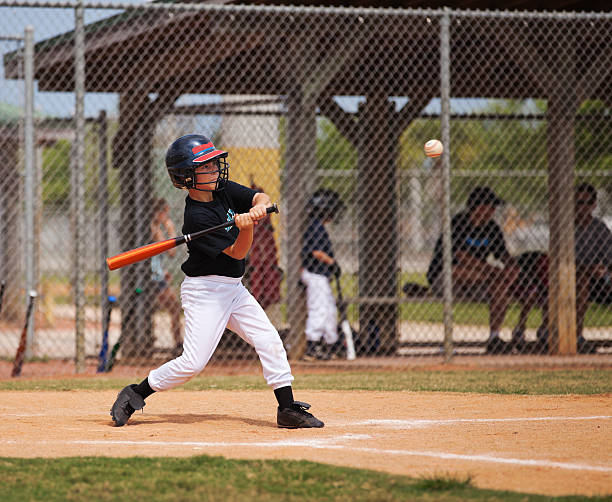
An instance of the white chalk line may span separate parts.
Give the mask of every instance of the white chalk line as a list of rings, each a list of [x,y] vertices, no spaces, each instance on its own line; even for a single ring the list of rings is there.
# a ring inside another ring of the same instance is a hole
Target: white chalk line
[[[178,446],[189,446],[202,448],[229,447],[251,447],[268,448],[291,447],[308,447],[318,449],[339,450],[400,456],[425,457],[448,460],[458,460],[482,462],[534,467],[546,467],[570,470],[605,472],[612,472],[612,466],[602,466],[577,463],[552,461],[541,459],[524,459],[499,457],[484,454],[474,455],[459,454],[431,451],[416,451],[349,446],[336,443],[346,440],[370,439],[368,435],[354,435],[348,434],[334,438],[270,441],[272,442],[218,442],[144,441],[115,440],[69,441],[66,443],[84,445],[96,445],[155,446],[159,447]]]
[[[523,459],[498,457],[491,455],[469,455],[430,451],[391,450],[367,447],[359,447],[337,444],[349,440],[357,440],[370,439],[371,435],[363,434],[346,434],[330,438],[281,440],[269,442],[209,442],[175,441],[84,440],[66,441],[58,441],[68,444],[96,445],[157,446],[191,446],[197,448],[257,447],[262,448],[295,447],[308,447],[318,449],[343,450],[368,453],[436,458],[441,459],[474,461],[536,467],[549,467],[570,470],[580,470],[602,472],[612,472],[612,466],[602,466],[579,463],[548,461],[543,459]],[[397,429],[395,428],[425,427],[439,425],[450,425],[460,423],[478,423],[562,421],[609,420],[612,416],[552,417],[487,418],[481,419],[414,420],[390,420],[374,419],[355,422],[342,423],[343,426],[368,425]],[[19,441],[0,439],[0,443],[14,444]],[[47,443],[51,441],[37,441],[41,443]]]
[[[566,421],[606,420],[612,419],[612,416],[586,416],[572,417],[550,416],[548,417],[527,417],[505,418],[477,418],[455,419],[432,420],[428,419],[404,419],[400,420],[394,419],[371,419],[360,421],[345,423],[341,425],[350,426],[370,425],[393,429],[416,428],[421,428],[430,426],[447,425],[451,425],[463,423],[498,423],[511,422]]]
[[[345,434],[340,436],[321,438],[297,439],[257,442],[209,442],[187,441],[142,441],[120,440],[80,440],[68,441],[68,443],[77,444],[113,444],[136,445],[165,446],[184,446],[207,447],[233,447],[238,446],[243,447],[247,446],[256,447],[300,447],[323,448],[332,447],[337,443],[349,440],[364,440],[371,439],[373,436],[362,434]]]
[[[2,413],[2,416],[5,417],[27,418],[34,417],[42,417],[40,416],[46,417],[50,415],[46,413],[18,413],[20,414],[12,413]]]

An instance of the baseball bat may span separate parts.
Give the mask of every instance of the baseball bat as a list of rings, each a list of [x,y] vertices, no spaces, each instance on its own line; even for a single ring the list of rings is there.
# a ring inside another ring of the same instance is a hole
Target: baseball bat
[[[121,333],[117,342],[113,346],[103,371],[106,372],[110,372],[114,365],[116,360],[116,356],[121,345],[123,341],[123,334]]]
[[[113,346],[109,356],[105,364],[103,372],[110,372],[115,364],[117,354],[122,344],[123,340],[123,333],[121,333],[118,340]]]
[[[5,288],[5,281],[2,281],[0,285],[0,311],[1,313],[3,299]]]
[[[27,337],[27,333],[29,324],[34,302],[37,295],[36,291],[31,290],[28,295],[28,302],[27,306],[24,326],[21,334],[20,341],[16,354],[11,375],[13,377],[20,376],[25,356]]]
[[[113,306],[116,301],[116,297],[111,295],[112,296],[108,296],[105,315],[105,323],[103,333],[101,349],[98,357],[99,361],[99,365],[96,372],[105,372],[106,370],[108,351],[109,347],[108,338],[109,329],[111,314]]]
[[[235,218],[221,224],[190,234],[188,234],[158,242],[149,244],[135,249],[124,252],[106,259],[109,270],[114,270],[143,260],[157,255],[168,250],[201,237],[209,233],[235,225]],[[278,207],[274,203],[271,207],[267,208],[267,213],[278,213]]]
[[[354,360],[356,356],[353,337],[352,333],[352,329],[347,318],[346,307],[344,303],[340,284],[339,277],[335,275],[336,286],[338,297],[338,308],[340,316],[340,325],[345,338],[347,350],[347,360]]]
[[[122,330],[119,337],[117,341],[113,346],[111,350],[103,371],[106,372],[110,372],[114,366],[118,352],[122,345],[124,340],[124,334]],[[132,318],[134,310],[133,304],[126,315],[127,318]],[[138,287],[135,289],[135,293],[138,295],[142,293],[142,289]]]

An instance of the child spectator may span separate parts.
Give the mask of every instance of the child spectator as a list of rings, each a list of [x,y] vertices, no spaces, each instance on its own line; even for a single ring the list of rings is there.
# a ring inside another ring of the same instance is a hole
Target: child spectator
[[[338,340],[337,323],[337,310],[329,279],[332,274],[339,274],[340,269],[335,259],[332,244],[325,225],[336,217],[343,206],[338,194],[332,190],[320,189],[313,193],[309,200],[307,209],[308,221],[306,230],[303,235],[301,256],[302,260],[301,280],[306,287],[307,305],[308,310],[305,333],[306,337],[306,352],[304,358],[308,360],[319,359],[329,359],[332,348]]]

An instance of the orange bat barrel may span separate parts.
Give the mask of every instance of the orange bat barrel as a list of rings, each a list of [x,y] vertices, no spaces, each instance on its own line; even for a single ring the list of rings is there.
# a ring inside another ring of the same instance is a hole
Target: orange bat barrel
[[[185,242],[185,236],[168,239],[160,242],[150,244],[131,250],[122,253],[106,259],[109,270],[115,270],[122,267],[151,257],[157,255]]]

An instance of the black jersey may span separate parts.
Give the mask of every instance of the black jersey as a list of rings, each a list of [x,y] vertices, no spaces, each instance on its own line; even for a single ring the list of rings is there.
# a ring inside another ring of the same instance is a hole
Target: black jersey
[[[190,255],[181,267],[185,275],[193,277],[211,275],[218,275],[232,277],[241,277],[245,270],[245,259],[237,260],[221,252],[236,242],[239,232],[237,227],[234,226],[218,230],[186,244]],[[248,212],[252,206],[253,197],[258,192],[231,181],[227,181],[224,190],[213,192],[213,200],[209,202],[196,201],[187,196],[184,214],[183,234],[193,233],[222,223],[234,219],[235,215]]]
[[[329,277],[331,274],[331,267],[325,263],[320,261],[313,256],[312,252],[318,250],[324,252],[333,258],[334,256],[331,240],[321,220],[315,217],[309,224],[303,235],[301,255],[302,263],[303,267],[311,272]]]
[[[490,254],[499,259],[507,254],[504,236],[499,225],[492,220],[480,226],[475,226],[471,221],[468,212],[464,211],[454,216],[451,223],[451,244],[453,265],[457,263],[456,258],[457,251],[466,251],[479,260],[486,261]],[[440,236],[437,241],[432,259],[427,274],[428,281],[431,285],[442,271],[442,237]]]
[[[575,230],[575,260],[577,264],[590,266],[599,265],[612,266],[612,233],[601,219],[593,217],[587,225],[576,225]]]

